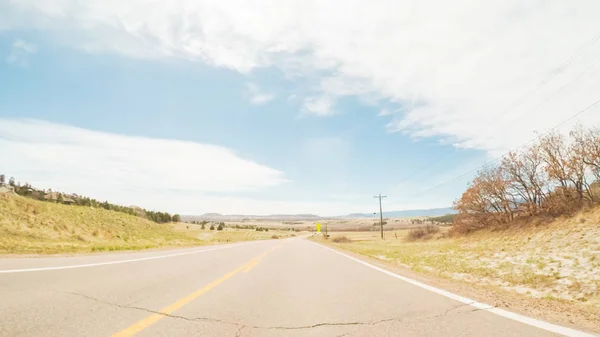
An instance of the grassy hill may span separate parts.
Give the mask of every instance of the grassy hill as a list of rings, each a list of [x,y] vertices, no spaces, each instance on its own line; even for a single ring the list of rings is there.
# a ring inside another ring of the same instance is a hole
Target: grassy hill
[[[199,225],[176,222],[160,224],[140,217],[112,210],[82,206],[73,206],[36,200],[9,193],[0,193],[0,254],[46,254],[124,250],[137,250],[153,248],[217,244],[222,243],[290,237],[296,235],[288,231],[271,230],[267,232],[250,229],[242,229],[226,228],[221,231],[208,229],[210,224],[204,229]]]
[[[135,216],[101,208],[78,207],[39,201],[11,194],[0,194],[0,254],[23,253],[47,253],[141,249],[165,246],[201,245],[202,241],[183,232],[177,231],[169,224],[160,224]]]

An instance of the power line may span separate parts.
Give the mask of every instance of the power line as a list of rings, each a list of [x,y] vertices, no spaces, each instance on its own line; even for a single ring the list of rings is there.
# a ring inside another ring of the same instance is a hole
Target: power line
[[[512,104],[505,112],[497,117],[501,117],[505,115],[518,105],[525,100],[526,97],[538,91],[553,78],[561,72],[567,67],[576,59],[586,50],[592,45],[600,39],[600,32],[599,32],[590,40],[589,40],[580,48],[566,61],[562,65],[557,68],[543,80],[532,90],[528,92],[523,95]]]
[[[505,111],[493,118],[496,120],[506,115],[519,105],[529,96],[537,92],[552,79],[566,68],[592,45],[600,39],[600,32],[597,33],[581,47],[568,59],[540,82],[536,87],[522,95],[509,106]],[[403,184],[408,180],[429,169],[438,165],[452,153],[448,153],[440,158],[436,158],[419,169],[414,171],[402,179],[401,179],[399,184]],[[598,61],[591,66],[587,68],[580,74],[556,91],[550,96],[535,107],[533,110],[535,110],[550,99],[555,97],[554,94],[562,91],[562,90],[581,77],[591,69],[595,67],[598,63]],[[491,138],[490,135],[483,140],[487,140]],[[487,125],[493,125],[491,122]],[[489,130],[489,127],[484,130]]]
[[[510,151],[516,151],[521,148],[533,142],[539,138],[550,133],[550,132],[589,110],[600,103],[600,99],[583,109],[579,111],[575,114],[551,128],[544,133],[539,135],[525,143]],[[451,179],[437,185],[432,188],[426,190],[421,192],[414,196],[415,198],[429,192],[434,190],[442,186],[455,181],[468,175],[495,162],[504,158],[508,152],[488,162],[483,165],[471,170]]]

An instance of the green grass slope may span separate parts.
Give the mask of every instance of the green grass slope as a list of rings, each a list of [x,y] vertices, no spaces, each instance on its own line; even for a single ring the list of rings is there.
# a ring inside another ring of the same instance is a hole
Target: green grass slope
[[[0,254],[43,254],[121,250],[135,250],[166,246],[183,246],[201,244],[202,241],[183,232],[175,230],[171,224],[158,224],[139,217],[100,208],[93,208],[81,206],[71,206],[39,201],[10,194],[0,194]]]

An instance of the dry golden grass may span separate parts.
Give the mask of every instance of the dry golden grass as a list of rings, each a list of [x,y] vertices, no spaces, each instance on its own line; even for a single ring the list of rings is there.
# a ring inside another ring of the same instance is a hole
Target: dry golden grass
[[[202,230],[200,225],[184,223],[178,223],[173,225],[175,231],[197,238],[203,242],[214,243],[220,243],[246,241],[272,239],[275,234],[279,238],[291,237],[294,233],[289,231],[273,230],[269,230],[268,232],[245,229],[238,229],[226,227],[222,231],[212,230],[208,230],[209,225],[206,226],[206,229]]]
[[[328,244],[386,261],[401,265],[416,271],[485,286],[492,286],[538,298],[555,299],[600,307],[600,208],[583,212],[574,217],[558,219],[550,223],[498,231],[484,230],[465,237],[455,238],[446,237],[444,228],[430,240],[407,242],[408,230],[403,230],[386,232],[386,240],[380,241],[379,232],[354,232],[334,233],[339,236],[347,236],[353,243],[337,244],[327,240]]]
[[[126,250],[136,250],[152,248],[200,245],[270,238],[276,231],[260,232],[238,230],[213,231],[207,230],[201,231],[193,225],[183,224],[158,224],[142,218],[118,212],[103,209],[78,206],[73,206],[44,202],[9,194],[0,194],[0,254],[45,254]]]

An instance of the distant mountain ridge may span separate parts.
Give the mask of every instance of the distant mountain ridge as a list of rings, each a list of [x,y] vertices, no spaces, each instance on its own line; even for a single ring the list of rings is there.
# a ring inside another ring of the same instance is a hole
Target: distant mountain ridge
[[[379,217],[379,213],[353,213],[346,215],[324,217],[312,214],[283,214],[261,215],[250,215],[232,214],[226,215],[218,213],[207,213],[200,215],[181,215],[182,221],[239,221],[248,220],[283,221],[315,221],[323,219],[342,218],[372,218]],[[414,210],[393,211],[383,212],[383,216],[388,218],[405,217],[430,216],[438,216],[457,213],[454,209],[449,207],[445,208],[441,208]]]
[[[439,216],[449,214],[455,214],[456,212],[453,208],[449,207],[444,208],[423,209],[415,210],[389,211],[388,212],[384,211],[383,213],[383,217],[393,218],[402,217],[407,217],[430,216]],[[352,213],[341,217],[350,218],[362,218],[379,217],[379,212],[375,213]]]
[[[262,215],[245,215],[235,214],[225,215],[217,213],[207,213],[200,215],[182,215],[181,217],[182,221],[203,221],[201,220],[210,221],[232,221],[255,220],[278,221],[310,221],[322,219],[320,216],[312,214],[284,214]]]

